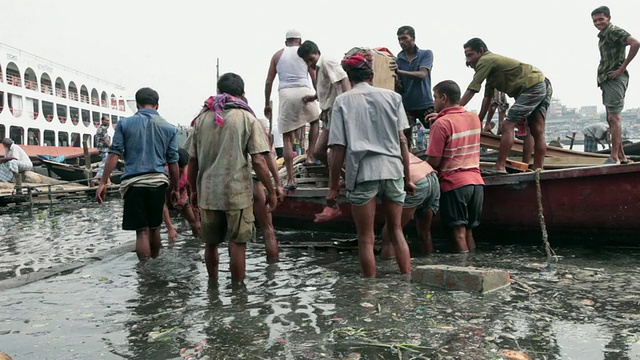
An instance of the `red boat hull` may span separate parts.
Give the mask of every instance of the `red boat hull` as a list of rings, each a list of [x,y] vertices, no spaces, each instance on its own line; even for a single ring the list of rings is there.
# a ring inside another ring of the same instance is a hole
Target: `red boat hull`
[[[608,242],[613,241],[637,244],[640,227],[640,163],[544,171],[540,174],[543,211],[546,226],[551,242],[555,238],[593,239]],[[538,214],[535,173],[524,173],[499,176],[486,177],[485,198],[480,227],[476,231],[477,236],[485,240],[540,238],[541,230]],[[288,194],[286,200],[277,207],[273,214],[274,224],[288,228],[345,232],[351,232],[355,230],[351,217],[350,206],[343,195],[339,200],[343,215],[331,222],[317,224],[313,222],[315,214],[322,211],[326,188],[300,188]],[[435,236],[444,235],[436,217],[433,229]],[[379,211],[376,216],[377,225],[383,224]]]

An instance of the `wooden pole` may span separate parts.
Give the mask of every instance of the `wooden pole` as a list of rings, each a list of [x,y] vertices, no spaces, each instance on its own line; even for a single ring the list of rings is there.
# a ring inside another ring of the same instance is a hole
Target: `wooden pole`
[[[88,186],[91,187],[91,182],[90,180],[92,176],[91,167],[91,158],[89,152],[88,145],[87,140],[83,141],[83,148],[85,164],[85,174],[88,181]]]

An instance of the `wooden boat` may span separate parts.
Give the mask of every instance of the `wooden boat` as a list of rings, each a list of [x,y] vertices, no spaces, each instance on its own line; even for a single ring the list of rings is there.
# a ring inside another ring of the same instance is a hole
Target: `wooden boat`
[[[83,166],[77,166],[50,160],[40,157],[40,160],[49,172],[49,176],[51,177],[52,173],[58,176],[61,180],[73,182],[76,182],[87,185],[87,169]],[[111,182],[115,184],[120,184],[120,175],[123,173],[119,170],[112,173],[111,178]],[[91,178],[94,178],[97,174],[99,168],[93,167],[91,169]]]
[[[626,155],[639,156],[640,154],[640,142],[634,142],[623,145],[623,148]],[[610,154],[611,150],[610,148],[605,148],[607,149],[599,150],[598,153],[601,154]]]
[[[640,192],[636,191],[640,183],[640,162],[624,165],[612,165],[553,170],[546,170],[540,173],[541,199],[546,226],[550,239],[575,240],[594,242],[637,244],[637,233],[640,229]],[[500,241],[506,238],[540,240],[541,229],[538,214],[535,173],[534,172],[486,177],[485,198],[481,225],[475,233],[480,240]],[[311,187],[307,186],[288,193],[284,202],[272,212],[274,225],[289,228],[343,232],[355,232],[350,207],[342,193],[339,199],[342,215],[333,221],[317,224],[313,222],[315,214],[321,212],[327,191],[326,187]],[[435,236],[444,236],[437,216],[433,229]],[[381,227],[382,219],[377,211],[376,224]],[[411,232],[412,227],[406,229]]]

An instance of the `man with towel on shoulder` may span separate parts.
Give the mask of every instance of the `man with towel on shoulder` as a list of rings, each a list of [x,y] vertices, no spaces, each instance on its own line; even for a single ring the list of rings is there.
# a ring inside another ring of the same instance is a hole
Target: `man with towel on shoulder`
[[[317,101],[305,102],[301,99],[310,96],[315,96],[316,92],[313,87],[312,77],[315,77],[315,72],[309,68],[303,59],[298,56],[297,51],[301,43],[301,33],[295,30],[289,30],[286,34],[285,47],[277,51],[272,57],[265,86],[265,104],[264,115],[269,121],[269,125],[271,129],[272,117],[272,111],[270,102],[273,83],[277,74],[279,79],[278,92],[279,103],[278,128],[283,135],[283,152],[288,179],[286,189],[295,191],[296,185],[293,170],[293,160],[294,156],[293,147],[296,131],[310,122],[309,141],[309,149],[314,149],[319,132],[319,107]],[[316,163],[312,150],[307,152],[307,163]]]

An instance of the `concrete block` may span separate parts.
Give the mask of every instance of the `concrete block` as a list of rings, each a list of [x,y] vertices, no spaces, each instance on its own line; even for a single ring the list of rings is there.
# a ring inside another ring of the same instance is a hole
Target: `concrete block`
[[[485,269],[470,267],[462,267],[442,265],[426,265],[424,266],[419,266],[412,271],[412,281],[439,288],[444,290],[461,291],[465,291],[475,293],[485,293],[508,286],[510,283],[510,275],[507,271],[494,269]]]

